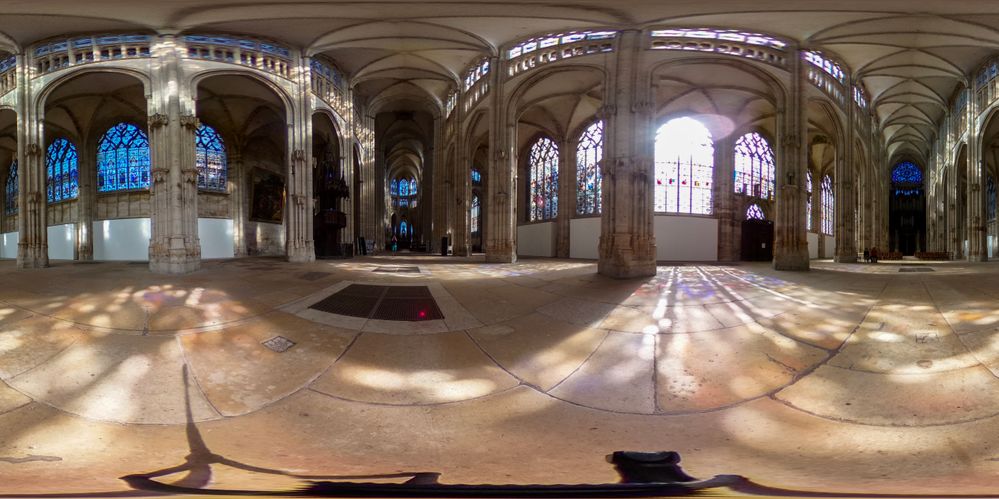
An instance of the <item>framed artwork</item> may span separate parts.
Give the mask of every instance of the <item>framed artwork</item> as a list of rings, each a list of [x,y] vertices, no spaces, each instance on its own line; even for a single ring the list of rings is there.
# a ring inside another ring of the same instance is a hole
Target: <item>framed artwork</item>
[[[261,168],[253,168],[251,175],[251,199],[250,220],[255,221],[274,223],[283,223],[284,193],[284,178],[278,174]]]

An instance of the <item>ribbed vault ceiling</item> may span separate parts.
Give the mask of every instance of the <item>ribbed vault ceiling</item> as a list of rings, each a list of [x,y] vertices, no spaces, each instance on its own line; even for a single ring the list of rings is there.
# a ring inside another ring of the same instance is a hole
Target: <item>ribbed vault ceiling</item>
[[[353,75],[360,91],[371,96],[389,92],[401,99],[443,99],[448,87],[458,81],[465,68],[484,55],[497,53],[501,45],[534,34],[579,28],[666,25],[693,27],[712,26],[739,28],[785,36],[838,58],[854,71],[854,77],[867,88],[891,154],[925,156],[954,91],[966,84],[966,76],[999,48],[999,7],[979,0],[878,0],[802,0],[792,3],[781,0],[716,0],[708,3],[698,0],[630,0],[615,2],[575,0],[517,2],[472,0],[457,2],[391,1],[354,1],[311,2],[272,0],[136,2],[132,0],[91,0],[84,9],[78,0],[47,0],[43,2],[0,1],[0,36],[21,47],[55,35],[82,32],[132,30],[225,31],[269,37],[331,57]]]

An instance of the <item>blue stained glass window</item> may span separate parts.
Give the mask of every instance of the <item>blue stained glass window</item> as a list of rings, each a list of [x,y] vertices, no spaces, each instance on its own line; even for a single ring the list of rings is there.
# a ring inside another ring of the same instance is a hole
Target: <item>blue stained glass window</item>
[[[390,195],[392,196],[396,196],[398,195],[399,187],[397,178],[390,181]]]
[[[417,194],[418,190],[417,180],[413,177],[410,181],[409,187],[410,193],[411,196],[415,196]]]
[[[826,175],[822,178],[821,185],[821,229],[824,234],[832,235],[834,222],[834,195],[831,177]]]
[[[409,180],[404,179],[399,182],[399,197],[409,197]]]
[[[761,208],[756,204],[752,204],[754,205],[749,206],[746,213],[746,220],[765,220],[765,216]]]
[[[74,199],[78,196],[78,157],[77,150],[74,144],[64,138],[58,138],[49,145],[46,155],[47,183],[47,199],[49,204]]]
[[[995,220],[997,213],[997,197],[995,181],[991,173],[987,178],[987,183],[986,187],[987,195],[987,220]]]
[[[119,123],[108,130],[99,141],[97,159],[97,184],[99,192],[109,192],[140,189],[148,189],[150,184],[150,155],[148,137],[142,129],[132,123]]]
[[[918,184],[922,184],[922,173],[918,166],[911,162],[907,161],[904,161],[897,164],[893,170],[891,179],[893,183]]]
[[[198,189],[220,192],[226,192],[227,172],[227,157],[224,143],[219,133],[212,127],[202,124],[198,128],[195,135],[196,149],[196,164],[198,171]]]
[[[15,215],[18,211],[18,165],[15,159],[10,166],[6,180],[5,186],[4,211],[4,215]]]
[[[577,176],[577,213],[582,215],[597,214],[601,213],[601,192],[602,176],[600,162],[602,158],[603,140],[603,121],[597,121],[591,125],[583,132],[578,143],[576,160]]]
[[[403,237],[407,236],[408,232],[408,227],[407,222],[404,220],[400,222],[399,231],[400,236],[404,236]]]
[[[734,177],[735,193],[753,196],[768,200],[773,199],[775,170],[774,154],[766,139],[758,133],[753,132],[744,135],[737,140],[735,148],[735,160]]]
[[[531,147],[529,155],[529,221],[537,221],[554,219],[557,215],[558,203],[558,177],[559,161],[558,146],[549,138],[541,136]]]
[[[471,172],[471,179],[473,184],[477,185],[481,184],[481,174],[479,170],[473,168]]]

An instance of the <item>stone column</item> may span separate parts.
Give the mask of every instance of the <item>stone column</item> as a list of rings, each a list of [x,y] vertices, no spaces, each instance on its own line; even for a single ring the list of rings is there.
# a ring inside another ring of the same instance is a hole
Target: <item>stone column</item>
[[[807,167],[807,124],[805,98],[806,70],[797,46],[789,46],[788,51],[795,56],[788,58],[790,78],[784,109],[779,114],[780,143],[776,169],[776,204],[774,258],[774,268],[778,270],[808,270],[810,262],[807,243],[803,184]],[[816,203],[814,194],[821,190],[821,178],[813,177],[813,212],[821,208],[821,203]]]
[[[494,57],[490,61],[491,70],[489,74],[490,82],[490,98],[492,102],[489,108],[490,128],[489,132],[490,158],[488,178],[489,215],[486,219],[485,245],[486,263],[514,263],[517,259],[516,249],[517,201],[517,182],[518,170],[516,149],[517,141],[517,123],[515,109],[509,109],[503,95],[500,60]]]
[[[741,257],[741,222],[743,218],[738,210],[738,199],[734,193],[734,171],[735,153],[734,149],[736,137],[732,135],[718,140],[715,144],[713,185],[714,213],[718,220],[718,255],[720,261],[738,261]],[[767,213],[768,217],[772,217],[772,213]]]
[[[236,257],[246,256],[248,252],[246,242],[246,225],[248,221],[248,210],[249,206],[248,199],[250,193],[247,187],[247,175],[240,148],[232,147],[226,150],[228,166],[228,178],[227,183],[230,196],[230,206],[233,223],[234,253]]]
[[[43,268],[49,265],[47,245],[47,215],[46,174],[43,140],[44,136],[42,112],[36,108],[28,88],[27,72],[29,68],[24,54],[17,54],[17,106],[18,110],[17,145],[18,175],[18,226],[19,238],[17,264],[17,268]]]
[[[855,105],[851,97],[848,101],[847,114],[846,133],[840,148],[842,154],[838,154],[835,166],[835,202],[834,218],[835,250],[834,261],[841,263],[855,263],[857,260],[855,211],[857,207],[857,202],[855,193],[854,162],[859,152],[855,150]],[[852,91],[852,85],[847,91]]]
[[[966,84],[965,92],[969,93],[965,110],[968,131],[967,137],[968,151],[968,183],[966,224],[968,241],[968,261],[977,262],[983,262],[988,260],[987,230],[985,188],[987,176],[981,141],[982,131],[977,118],[978,114],[977,100]]]
[[[654,103],[646,72],[642,66],[643,45],[640,30],[624,30],[619,35],[616,56],[610,59],[605,104],[600,113],[605,123],[603,187],[603,202],[598,267],[600,273],[617,279],[656,275],[656,251],[653,224],[653,167],[654,149],[652,127]],[[670,237],[684,237],[678,234]]]
[[[313,236],[313,205],[312,166],[310,162],[312,147],[312,123],[310,97],[311,87],[310,62],[308,57],[301,57],[301,61],[292,109],[292,125],[289,130],[288,145],[291,153],[286,176],[286,188],[287,196],[285,209],[286,251],[289,262],[315,262],[315,252]]]
[[[471,252],[469,226],[471,190],[469,168],[470,160],[468,156],[467,142],[460,132],[455,131],[456,159],[451,168],[451,178],[455,193],[454,198],[450,200],[455,209],[454,228],[454,256],[470,256]],[[462,113],[460,105],[452,112],[457,113],[458,123],[461,123]],[[460,130],[456,122],[455,130]]]
[[[446,169],[445,147],[443,142],[444,130],[448,121],[457,117],[453,114],[450,118],[436,117],[433,122],[434,144],[434,167],[432,172],[432,187],[431,200],[432,222],[431,239],[429,248],[433,252],[439,254],[440,250],[441,239],[447,235],[447,216],[445,203],[447,186]],[[457,109],[452,112],[456,113]]]
[[[150,188],[151,210],[151,235],[149,251],[150,271],[174,274],[192,272],[200,267],[201,253],[197,227],[197,172],[195,158],[195,132],[199,123],[194,114],[194,102],[186,85],[182,84],[175,35],[160,35],[154,46],[154,55],[160,63],[153,75],[148,122],[151,164]]]
[[[570,141],[563,138],[558,144],[559,150],[559,169],[557,215],[555,221],[556,243],[556,258],[570,258],[570,222],[575,210],[575,152],[572,148]]]
[[[78,149],[78,180],[79,184],[78,195],[78,218],[76,226],[77,242],[77,258],[81,261],[93,261],[93,245],[92,228],[95,217],[96,185],[96,151],[87,137],[82,139]]]

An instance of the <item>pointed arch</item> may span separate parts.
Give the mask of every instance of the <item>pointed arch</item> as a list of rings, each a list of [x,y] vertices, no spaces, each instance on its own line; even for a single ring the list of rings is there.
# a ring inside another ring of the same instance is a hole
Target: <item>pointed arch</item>
[[[195,132],[196,156],[196,165],[198,172],[198,188],[202,190],[220,192],[227,192],[227,158],[225,145],[221,136],[214,127],[204,124],[200,124]]]
[[[148,136],[139,126],[126,122],[122,122],[113,126],[103,134],[98,143],[97,164],[97,182],[98,192],[110,192],[128,190],[148,189],[150,184],[150,156]]]
[[[775,162],[773,151],[768,141],[760,134],[756,132],[751,132],[745,134],[738,139],[735,146],[735,193],[772,201],[774,194]]]
[[[576,154],[577,206],[576,212],[580,215],[592,215],[601,213],[601,195],[602,179],[601,164],[604,141],[603,134],[603,120],[598,120],[587,127],[579,137]]]
[[[542,221],[554,219],[557,215],[558,209],[558,192],[559,158],[558,146],[552,139],[546,136],[541,136],[534,142],[529,151],[528,161],[529,179],[529,203],[528,212],[530,221]]]
[[[70,200],[77,198],[79,189],[78,180],[78,155],[76,145],[64,138],[57,138],[48,147],[46,153],[46,170],[47,200],[49,204]]]
[[[655,186],[654,206],[656,212],[711,215],[713,211],[712,189],[714,165],[714,148],[711,133],[701,122],[689,117],[680,117],[668,121],[658,129],[655,141]]]

